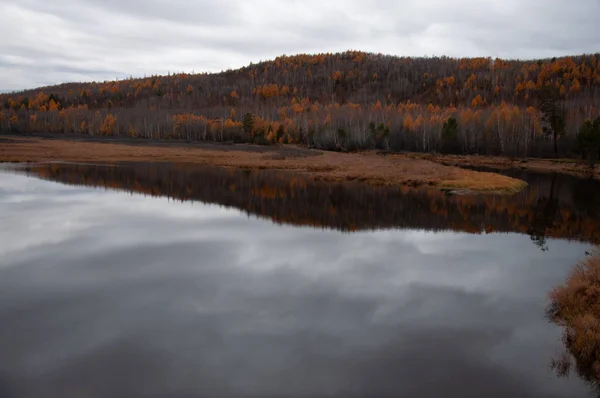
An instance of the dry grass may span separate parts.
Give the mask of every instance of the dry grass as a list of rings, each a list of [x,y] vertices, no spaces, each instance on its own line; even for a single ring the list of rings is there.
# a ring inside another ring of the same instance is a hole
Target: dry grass
[[[492,173],[484,173],[443,165],[423,159],[417,159],[399,155],[381,156],[373,152],[364,152],[352,154],[318,151],[305,152],[302,156],[285,156],[280,153],[293,153],[298,148],[292,147],[272,147],[264,152],[239,150],[233,145],[216,149],[208,148],[162,145],[158,143],[150,145],[128,145],[120,143],[83,142],[57,139],[47,140],[43,139],[15,137],[4,141],[0,147],[0,161],[9,162],[36,162],[59,161],[84,162],[148,161],[157,162],[182,162],[251,169],[264,169],[285,170],[308,174],[318,179],[329,181],[341,181],[356,180],[378,185],[406,185],[416,186],[425,185],[448,189],[457,189],[473,192],[515,193],[527,185],[523,181]]]
[[[447,181],[440,183],[440,187],[449,189],[460,190],[475,190],[479,192],[494,193],[498,191],[497,187],[503,183],[502,178],[505,177],[498,174],[482,172],[475,175],[462,176],[462,178]],[[518,192],[527,186],[526,182],[517,179],[516,181],[512,186],[505,189],[504,192],[509,193],[514,193]]]
[[[557,173],[571,175],[581,177],[592,177],[600,179],[600,167],[596,166],[592,171],[587,163],[573,159],[537,159],[533,158],[525,159],[512,159],[504,157],[496,156],[460,155],[422,154],[416,153],[401,155],[410,158],[428,160],[444,165],[457,166],[485,167],[502,170],[503,169],[518,168],[534,172],[543,173]]]
[[[596,387],[600,387],[600,255],[597,254],[576,266],[565,284],[552,290],[549,295],[550,301],[547,311],[547,316],[551,321],[564,328],[563,341],[566,351],[553,361],[552,365],[559,375],[564,376],[568,375],[571,369],[575,369],[582,378]]]

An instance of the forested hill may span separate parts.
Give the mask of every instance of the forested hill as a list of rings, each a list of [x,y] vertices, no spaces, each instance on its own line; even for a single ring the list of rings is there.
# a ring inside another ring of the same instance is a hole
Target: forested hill
[[[216,74],[177,74],[99,83],[70,83],[21,92],[1,95],[0,131],[17,132],[57,132],[196,140],[298,143],[322,148],[347,150],[380,147],[398,150],[465,152],[486,154],[542,155],[552,151],[552,136],[543,132],[556,132],[559,150],[564,154],[577,151],[576,135],[584,121],[600,116],[600,54],[526,61],[483,58],[409,58],[350,51],[334,54],[282,56],[272,60]],[[563,124],[553,125],[547,114],[548,107],[562,118]]]

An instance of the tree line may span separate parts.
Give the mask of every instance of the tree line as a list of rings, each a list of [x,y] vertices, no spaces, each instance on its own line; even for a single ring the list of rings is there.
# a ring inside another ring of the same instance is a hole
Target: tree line
[[[73,83],[0,95],[0,131],[29,133],[46,132],[167,139],[254,142],[259,143],[293,143],[334,150],[349,150],[375,148],[416,151],[441,151],[457,153],[501,154],[513,156],[585,155],[591,158],[598,155],[595,121],[600,115],[600,54],[529,61],[482,58],[410,58],[349,51],[345,53],[286,56],[215,74],[177,74],[109,82]]]

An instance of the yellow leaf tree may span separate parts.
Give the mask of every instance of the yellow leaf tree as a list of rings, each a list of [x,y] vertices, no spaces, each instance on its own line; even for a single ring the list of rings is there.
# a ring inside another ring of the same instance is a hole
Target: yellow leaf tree
[[[107,114],[101,126],[100,127],[100,131],[102,135],[106,135],[108,136],[113,135],[115,128],[116,122],[116,118],[111,114]]]

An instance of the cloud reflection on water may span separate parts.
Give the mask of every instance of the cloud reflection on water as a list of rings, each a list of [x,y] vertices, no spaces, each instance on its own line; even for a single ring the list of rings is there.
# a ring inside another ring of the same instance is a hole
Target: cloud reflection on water
[[[49,390],[57,395],[84,391],[91,396],[357,396],[419,396],[501,397],[582,396],[588,392],[578,380],[557,380],[548,367],[549,358],[560,345],[560,332],[543,318],[548,288],[561,282],[589,245],[549,239],[550,252],[539,251],[524,234],[471,235],[462,233],[397,230],[352,233],[282,226],[214,205],[184,203],[117,192],[67,186],[3,173],[0,177],[0,309],[0,396],[36,396]]]

